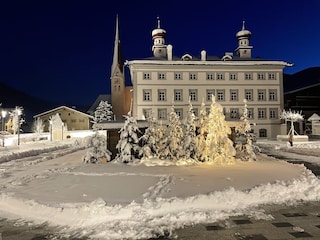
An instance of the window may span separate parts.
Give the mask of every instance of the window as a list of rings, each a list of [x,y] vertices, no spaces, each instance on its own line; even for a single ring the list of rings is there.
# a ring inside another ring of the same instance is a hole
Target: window
[[[166,78],[166,74],[164,73],[158,73],[158,80],[165,80]]]
[[[277,119],[278,117],[278,110],[275,108],[271,108],[269,111],[269,118],[272,119]]]
[[[237,74],[235,73],[230,73],[229,78],[231,80],[237,80]]]
[[[208,89],[206,90],[206,94],[207,98],[206,96],[207,101],[212,101],[212,95],[216,94],[215,93],[215,90],[213,89]]]
[[[72,124],[73,123],[76,123],[78,121],[75,119],[71,119]]]
[[[275,80],[276,78],[276,74],[274,73],[268,73],[268,79],[271,80]]]
[[[167,109],[158,109],[158,119],[161,120],[166,120],[167,118]]]
[[[214,73],[207,73],[207,78],[205,79],[210,80],[214,80]]]
[[[248,101],[253,101],[253,90],[251,89],[245,89],[245,99]]]
[[[258,119],[265,119],[266,117],[266,109],[264,108],[258,108]]]
[[[248,113],[247,111],[248,117],[249,119],[253,119],[254,117],[254,109],[252,108],[247,108]]]
[[[196,89],[190,89],[189,92],[190,101],[197,101],[198,100],[197,91]]]
[[[149,119],[152,115],[152,109],[150,108],[146,109],[143,109],[143,114],[145,119]]]
[[[175,89],[174,92],[174,101],[183,101],[183,97],[182,93],[183,93],[182,89]]]
[[[147,72],[143,73],[143,79],[146,80],[150,80],[151,78],[151,74],[149,73],[145,73]]]
[[[176,73],[178,72],[174,73],[174,79],[177,80],[182,80],[182,73]]]
[[[269,101],[277,101],[277,93],[276,95],[277,91],[278,90],[273,89],[271,90],[269,90]]]
[[[198,108],[193,108],[192,110],[195,116],[198,117],[199,113],[199,112]]]
[[[265,101],[266,100],[265,97],[266,90],[258,90],[258,101]]]
[[[158,92],[158,101],[166,101],[166,90],[164,89],[159,89]]]
[[[230,101],[238,101],[238,90],[230,90]]]
[[[223,90],[217,90],[217,101],[224,101],[225,99],[225,91]]]
[[[143,101],[151,101],[152,99],[152,94],[151,89],[144,89],[143,92]]]
[[[265,80],[265,74],[263,73],[258,73],[257,76],[258,80]]]
[[[245,80],[252,80],[253,78],[252,77],[252,73],[245,73]]]
[[[176,114],[178,115],[181,120],[183,117],[183,109],[175,109]]]
[[[239,117],[239,110],[237,108],[234,108],[230,109],[230,118],[233,119],[238,119]]]
[[[197,80],[197,74],[195,73],[189,73],[189,80]]]
[[[224,74],[222,73],[217,73],[217,80],[224,80]]]
[[[259,137],[267,137],[267,130],[265,129],[259,129]]]

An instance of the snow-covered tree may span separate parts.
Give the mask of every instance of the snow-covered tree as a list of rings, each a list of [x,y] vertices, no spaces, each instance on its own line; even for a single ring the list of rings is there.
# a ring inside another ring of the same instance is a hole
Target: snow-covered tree
[[[107,162],[111,160],[111,153],[107,148],[106,137],[101,134],[100,135],[98,131],[96,131],[94,135],[90,137],[88,142],[86,146],[90,148],[90,150],[86,152],[83,158],[84,163],[102,163],[100,162],[105,161]]]
[[[233,146],[233,142],[230,139],[228,135],[231,135],[231,130],[226,121],[225,122],[225,117],[223,113],[223,109],[221,105],[216,103],[214,95],[212,97],[212,101],[208,117],[207,128],[207,134],[205,142],[206,143],[205,150],[206,157],[206,161],[217,164],[229,164],[233,163],[235,154],[235,150]]]
[[[39,134],[44,132],[44,123],[42,119],[38,117],[38,118],[35,119],[32,127],[33,132]]]
[[[132,163],[138,160],[137,157],[138,157],[140,148],[139,143],[139,139],[138,134],[140,134],[140,131],[137,125],[136,119],[130,115],[132,114],[130,114],[123,116],[125,117],[125,121],[124,125],[120,130],[120,138],[116,146],[118,153],[115,159],[115,161],[125,163]]]
[[[159,149],[161,159],[176,160],[184,156],[182,145],[184,135],[181,121],[175,110],[174,106],[171,107],[171,111],[169,114],[168,124],[166,130],[165,128],[165,133],[162,138],[159,142],[160,150]]]
[[[197,143],[197,147],[198,151],[196,156],[196,160],[197,159],[201,161],[206,161],[207,159],[206,160],[208,153],[205,151],[207,150],[205,141],[207,133],[207,124],[208,120],[207,113],[204,101],[202,101],[202,102],[199,113],[199,117],[197,121],[197,137],[196,139]]]
[[[243,112],[240,119],[241,120],[240,124],[236,127],[235,132],[236,130],[236,137],[235,141],[236,143],[235,147],[237,155],[237,157],[241,159],[246,161],[255,160],[256,158],[256,152],[260,151],[259,147],[254,145],[253,143],[254,135],[252,131],[248,116],[247,101],[248,100],[244,99],[244,105]]]
[[[94,113],[94,118],[92,122],[94,123],[94,124],[103,122],[104,121],[112,121],[113,119],[113,113],[111,104],[106,101],[101,100]]]
[[[186,159],[191,158],[196,160],[199,155],[197,142],[196,135],[196,122],[195,124],[196,119],[191,101],[189,99],[189,104],[187,112],[187,115],[185,119],[184,126],[184,135],[183,144],[182,148],[184,152],[184,155]]]
[[[140,138],[141,146],[142,146],[139,153],[143,158],[158,157],[159,157],[159,148],[158,143],[162,137],[164,132],[163,126],[159,124],[156,120],[154,116],[154,113],[151,113],[151,114],[147,120],[148,122],[148,126],[144,133]]]
[[[23,112],[23,108],[18,106],[16,106],[15,109],[10,112],[9,113],[12,121],[12,125],[11,129],[14,135],[21,131],[21,126],[25,121],[22,116]]]
[[[292,110],[287,111],[283,110],[281,114],[280,119],[287,121],[285,122],[290,121],[290,128],[288,134],[289,135],[298,135],[294,128],[294,122],[302,121],[304,118],[300,112],[290,111]]]

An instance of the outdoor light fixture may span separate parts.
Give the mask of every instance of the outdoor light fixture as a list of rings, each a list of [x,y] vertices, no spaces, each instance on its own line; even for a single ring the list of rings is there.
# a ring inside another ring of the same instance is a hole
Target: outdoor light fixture
[[[2,131],[4,131],[4,121],[6,117],[7,113],[7,111],[3,110],[1,111],[2,121]]]

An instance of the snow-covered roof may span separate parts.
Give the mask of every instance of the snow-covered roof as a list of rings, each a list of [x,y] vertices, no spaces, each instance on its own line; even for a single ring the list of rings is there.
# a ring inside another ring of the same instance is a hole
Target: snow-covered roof
[[[33,116],[33,118],[41,117],[41,116],[49,114],[55,112],[59,110],[64,109],[71,111],[76,112],[80,114],[84,115],[89,118],[92,118],[93,120],[93,116],[90,115],[80,111],[76,110],[76,109],[65,106],[60,106],[58,107],[57,107],[53,109],[47,111]]]
[[[313,113],[308,119],[308,121],[312,122],[313,121],[320,121],[320,117],[317,113]]]

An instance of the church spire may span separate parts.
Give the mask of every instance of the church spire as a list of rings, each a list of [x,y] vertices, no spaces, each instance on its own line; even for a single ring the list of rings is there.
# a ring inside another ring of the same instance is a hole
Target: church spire
[[[120,43],[119,32],[118,14],[117,13],[116,20],[115,34],[114,51],[113,60],[112,64],[111,73],[111,78],[115,73],[118,66],[119,68],[119,69],[122,73],[123,69],[123,65],[121,49]]]
[[[165,41],[166,31],[160,27],[160,20],[158,16],[157,18],[157,28],[152,31],[152,35],[153,43],[152,50],[155,57],[166,57],[167,55],[167,46],[165,45]]]

